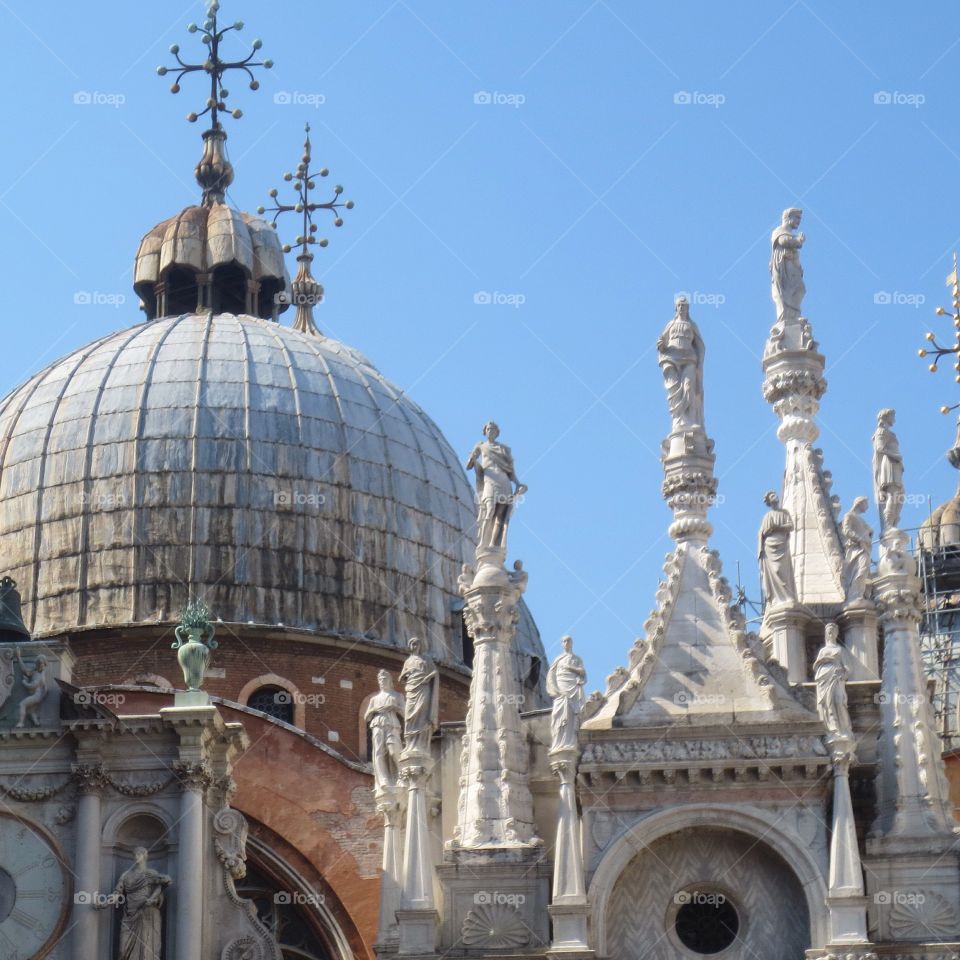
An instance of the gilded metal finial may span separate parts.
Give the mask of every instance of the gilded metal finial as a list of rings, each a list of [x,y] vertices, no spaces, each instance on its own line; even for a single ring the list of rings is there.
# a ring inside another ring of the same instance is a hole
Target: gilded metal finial
[[[156,71],[161,77],[173,72],[177,75],[170,89],[175,95],[181,91],[180,82],[186,74],[203,71],[210,77],[210,93],[203,110],[198,113],[192,112],[187,115],[188,121],[195,122],[201,117],[210,115],[210,128],[203,133],[204,151],[195,171],[197,180],[203,190],[203,204],[223,202],[225,192],[233,180],[233,169],[222,148],[227,135],[220,122],[220,113],[226,113],[238,120],[242,115],[240,108],[228,109],[225,102],[230,93],[223,85],[223,76],[233,69],[243,71],[249,78],[249,89],[256,90],[260,87],[251,70],[257,67],[272,68],[272,60],[253,60],[262,46],[260,39],[253,40],[251,52],[243,59],[232,61],[221,59],[220,47],[225,36],[231,31],[241,32],[244,26],[242,20],[221,28],[218,23],[219,1],[212,0],[207,10],[207,17],[201,26],[191,22],[187,28],[189,33],[200,33],[202,42],[207,48],[207,58],[201,63],[187,63],[181,58],[179,44],[171,45],[170,51],[176,59],[177,66],[159,66]]]
[[[333,199],[323,203],[312,201],[309,193],[316,188],[315,177],[326,178],[329,172],[325,167],[315,173],[311,172],[312,149],[309,134],[311,126],[307,122],[303,156],[295,172],[284,173],[283,180],[292,182],[297,198],[296,203],[286,204],[277,200],[279,191],[275,188],[268,193],[275,203],[271,208],[258,207],[258,213],[273,212],[272,223],[275,229],[279,215],[288,212],[300,213],[302,217],[302,231],[293,244],[300,248],[297,258],[299,266],[298,272],[291,284],[296,311],[294,328],[307,333],[320,334],[313,320],[313,307],[323,300],[323,286],[312,277],[311,266],[314,254],[309,250],[311,245],[327,246],[327,239],[316,237],[317,225],[312,221],[315,211],[328,210],[333,214],[333,226],[339,227],[343,225],[340,209],[353,209],[353,201],[341,201],[343,189],[340,185],[333,186]],[[283,252],[290,252],[292,248],[290,244],[284,244]]]
[[[954,356],[955,382],[960,383],[960,275],[958,275],[958,255],[953,253],[953,269],[946,279],[946,286],[952,290],[952,317],[954,329],[954,343],[950,346],[943,346],[938,343],[934,332],[928,332],[925,338],[931,346],[917,350],[920,358],[933,357],[928,369],[933,373],[937,372],[940,360],[947,356]],[[941,413],[946,414],[960,407],[960,400],[955,404],[941,406]],[[951,312],[939,305],[934,312],[939,316],[946,316]]]

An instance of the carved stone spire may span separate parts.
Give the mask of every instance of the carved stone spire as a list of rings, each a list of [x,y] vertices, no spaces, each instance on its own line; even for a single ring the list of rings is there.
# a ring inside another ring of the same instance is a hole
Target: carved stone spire
[[[792,517],[791,554],[798,599],[801,604],[842,604],[844,600],[843,577],[843,552],[829,491],[829,474],[823,469],[822,452],[812,447],[820,432],[814,420],[827,387],[823,374],[825,361],[814,339],[810,322],[799,314],[805,292],[800,253],[806,238],[797,232],[803,212],[792,207],[784,212],[781,225],[772,232],[771,243],[771,289],[777,315],[764,349],[764,395],[781,421],[777,433],[786,450],[782,508]]]
[[[663,375],[671,421],[670,430],[662,445],[663,495],[674,516],[668,530],[677,545],[664,562],[665,579],[657,592],[655,608],[644,626],[647,634],[636,641],[629,655],[629,669],[620,669],[610,676],[604,701],[584,724],[587,729],[687,721],[725,724],[751,716],[759,720],[776,715],[810,716],[771,673],[757,639],[746,633],[742,612],[732,604],[732,591],[722,572],[720,557],[707,543],[712,530],[706,514],[716,495],[713,443],[705,431],[703,380],[704,343],[684,298],[677,300],[675,314],[658,339],[658,362]]]
[[[460,578],[467,628],[474,642],[475,657],[460,761],[461,773],[457,825],[449,849],[480,850],[540,845],[541,841],[535,836],[531,796],[528,783],[529,751],[520,721],[521,692],[511,665],[511,649],[519,616],[518,605],[528,577],[518,560],[510,573],[504,567],[507,531],[512,510],[526,487],[517,481],[511,449],[499,442],[499,428],[492,421],[484,427],[485,440],[476,445],[466,465],[476,471],[479,509],[476,572],[466,565]]]

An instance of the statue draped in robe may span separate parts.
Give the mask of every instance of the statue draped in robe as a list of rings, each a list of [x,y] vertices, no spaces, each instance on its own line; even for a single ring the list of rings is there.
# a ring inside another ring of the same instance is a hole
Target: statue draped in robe
[[[373,695],[368,704],[364,718],[371,731],[371,759],[374,775],[376,793],[396,786],[399,772],[399,759],[402,747],[401,738],[401,719],[404,715],[405,705],[403,696],[394,690],[392,678],[386,670],[380,670],[378,674],[379,692]]]
[[[520,483],[516,476],[512,453],[509,447],[497,442],[500,433],[498,425],[491,421],[484,426],[483,432],[486,439],[475,446],[466,464],[466,469],[475,471],[478,504],[478,556],[486,549],[506,550],[507,527],[516,498],[526,492],[527,486]]]
[[[171,878],[156,871],[147,866],[148,851],[140,846],[134,852],[135,863],[121,875],[113,892],[118,906],[122,909],[122,916],[117,960],[161,960],[163,955],[161,910],[164,898],[164,890],[171,882]]]
[[[846,688],[847,670],[843,660],[843,649],[839,643],[839,628],[835,622],[826,624],[824,645],[819,652],[814,663],[814,677],[816,685],[818,713],[832,738],[838,740],[853,740]]]
[[[675,317],[667,324],[657,341],[658,361],[664,378],[673,431],[678,431],[704,425],[703,365],[705,350],[703,341],[696,325],[689,316],[689,303],[682,297],[677,300]]]
[[[772,286],[771,291],[777,314],[777,325],[782,335],[784,320],[799,320],[805,288],[799,254],[805,239],[804,235],[797,232],[803,212],[797,208],[789,208],[783,212],[781,225],[772,232],[770,269]]]
[[[431,736],[437,724],[439,701],[439,674],[432,660],[427,656],[420,653],[422,644],[418,638],[411,638],[408,644],[409,654],[403,665],[399,678],[405,686],[404,730],[404,755],[419,754],[429,756]]]
[[[582,659],[572,652],[573,641],[569,635],[562,639],[563,653],[556,658],[549,670],[546,680],[546,691],[553,699],[551,719],[551,753],[570,750],[579,751],[578,736],[580,725],[580,717],[585,701],[584,688],[586,681],[586,672]]]
[[[781,508],[777,495],[771,491],[766,494],[764,501],[770,508],[763,518],[759,534],[758,553],[763,594],[767,605],[772,606],[797,603],[797,595],[790,553],[790,534],[793,529],[793,522],[789,513]]]
[[[867,511],[868,503],[866,497],[857,497],[841,523],[841,534],[845,551],[843,576],[846,602],[862,600],[866,596],[871,564],[871,549],[873,532],[862,515]]]
[[[903,483],[903,460],[896,435],[891,428],[895,422],[895,410],[885,409],[878,413],[876,430],[873,436],[873,468],[875,497],[881,518],[881,532],[898,526],[904,500],[905,489]]]

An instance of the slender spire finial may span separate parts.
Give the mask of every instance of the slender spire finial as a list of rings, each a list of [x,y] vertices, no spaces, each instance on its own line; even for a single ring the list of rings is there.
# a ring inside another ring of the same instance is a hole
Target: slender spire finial
[[[244,59],[229,61],[221,58],[220,47],[227,32],[243,30],[242,20],[221,28],[218,21],[219,2],[213,0],[208,7],[206,19],[201,26],[191,22],[187,28],[189,33],[200,33],[202,42],[207,48],[207,58],[201,63],[187,63],[181,58],[179,45],[175,44],[170,47],[170,52],[176,58],[177,66],[159,66],[156,71],[161,77],[173,72],[177,75],[170,89],[175,95],[181,91],[180,82],[186,74],[203,71],[210,77],[210,90],[204,110],[187,114],[188,121],[195,122],[201,117],[210,115],[210,127],[203,134],[204,150],[195,172],[197,180],[203,190],[203,205],[223,201],[225,192],[233,180],[233,169],[222,148],[227,136],[220,122],[220,114],[225,113],[238,120],[242,115],[240,108],[228,109],[226,102],[230,92],[223,85],[223,76],[232,70],[241,70],[248,76],[250,89],[255,91],[260,87],[251,69],[257,67],[272,68],[272,60],[253,60],[262,46],[262,40],[254,40],[251,51]]]
[[[303,332],[315,334],[320,333],[313,320],[313,306],[321,302],[323,297],[323,286],[312,277],[311,266],[314,254],[309,250],[311,245],[327,246],[327,239],[316,237],[317,226],[313,221],[313,214],[320,209],[332,211],[334,227],[343,225],[340,209],[353,209],[353,201],[341,201],[343,189],[339,184],[333,188],[333,198],[321,204],[310,199],[310,193],[316,186],[315,177],[327,178],[329,171],[325,168],[311,173],[312,148],[309,134],[311,126],[307,123],[305,129],[304,151],[296,171],[284,173],[283,180],[292,183],[297,199],[295,203],[285,204],[278,200],[278,191],[275,187],[268,194],[273,200],[273,207],[257,207],[258,213],[273,212],[272,225],[276,227],[278,216],[291,211],[302,215],[301,234],[296,237],[294,245],[300,248],[297,257],[299,267],[297,275],[291,285],[296,309],[294,328]],[[290,252],[292,248],[290,244],[284,244],[283,252]]]

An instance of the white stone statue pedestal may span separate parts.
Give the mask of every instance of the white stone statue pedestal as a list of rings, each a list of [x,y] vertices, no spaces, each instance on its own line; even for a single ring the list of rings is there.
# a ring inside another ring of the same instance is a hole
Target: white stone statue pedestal
[[[566,903],[554,901],[548,908],[552,926],[552,934],[550,946],[546,956],[561,956],[569,960],[581,957],[592,958],[595,952],[588,947],[588,928],[589,906],[585,900],[581,903]]]
[[[804,683],[807,679],[807,669],[805,643],[805,628],[810,616],[803,607],[798,604],[794,606],[784,606],[769,608],[765,611],[760,635],[768,647],[771,658],[779,663],[787,672],[788,682],[792,684]]]
[[[870,943],[867,928],[867,909],[870,899],[863,895],[854,897],[827,897],[827,904],[829,911],[829,946],[833,946]]]
[[[406,784],[407,794],[406,826],[400,904],[400,909],[396,910],[399,943],[398,952],[402,955],[426,955],[435,953],[438,920],[433,891],[433,861],[427,813],[426,788],[432,761],[429,756],[405,752],[401,757],[401,782]]]
[[[842,630],[843,644],[848,654],[847,663],[850,681],[876,681],[881,676],[878,655],[878,637],[879,615],[873,602],[867,600],[857,602],[846,607],[841,613],[838,618]]]

